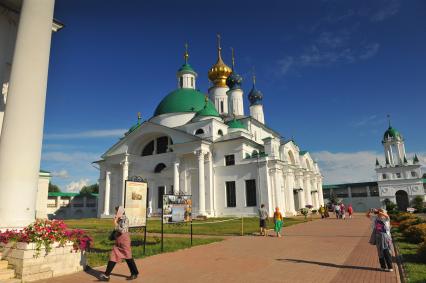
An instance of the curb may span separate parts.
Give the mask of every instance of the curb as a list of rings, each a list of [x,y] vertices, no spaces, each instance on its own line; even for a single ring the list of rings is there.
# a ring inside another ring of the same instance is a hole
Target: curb
[[[408,282],[408,278],[403,262],[403,258],[399,250],[399,248],[395,241],[391,241],[393,242],[393,246],[394,248],[396,261],[399,275],[400,282],[402,283],[406,283]]]

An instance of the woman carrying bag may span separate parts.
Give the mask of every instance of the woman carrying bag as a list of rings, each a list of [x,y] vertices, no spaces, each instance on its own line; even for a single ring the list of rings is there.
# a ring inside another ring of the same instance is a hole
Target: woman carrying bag
[[[110,281],[110,275],[117,262],[121,262],[122,259],[125,259],[131,273],[130,277],[127,278],[127,280],[131,280],[136,279],[139,273],[137,267],[133,258],[132,259],[131,242],[129,232],[129,222],[127,217],[126,217],[124,208],[121,206],[115,208],[116,212],[114,219],[114,223],[115,227],[114,231],[110,234],[110,240],[115,240],[115,243],[110,255],[110,259],[107,265],[105,273],[101,276],[100,281]]]

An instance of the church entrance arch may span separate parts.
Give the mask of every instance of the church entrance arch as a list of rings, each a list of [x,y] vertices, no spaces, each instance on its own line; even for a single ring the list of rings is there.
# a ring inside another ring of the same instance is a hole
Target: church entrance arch
[[[406,210],[409,206],[409,200],[407,192],[402,190],[400,190],[395,193],[396,198],[396,202],[399,210],[402,211],[406,211]]]

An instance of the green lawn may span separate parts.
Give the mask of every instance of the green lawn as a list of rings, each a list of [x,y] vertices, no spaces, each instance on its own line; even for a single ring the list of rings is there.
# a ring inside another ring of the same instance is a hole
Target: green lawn
[[[219,221],[233,219],[231,218],[218,218],[203,220],[194,220],[193,231],[193,235],[217,235],[221,236],[230,235],[241,235],[242,227],[244,231],[244,235],[248,235],[259,232],[259,219],[256,217],[249,217],[242,220],[240,218],[235,220],[224,222]],[[80,228],[88,231],[105,232],[110,232],[113,228],[112,219],[105,219],[89,218],[91,219],[67,220],[65,221],[69,228]],[[164,224],[164,234],[190,234],[190,225],[188,224],[179,225],[171,224]],[[148,220],[147,232],[152,233],[161,233],[161,223],[159,219],[155,219],[153,220]],[[284,218],[284,227],[304,222],[304,218],[302,217]],[[268,221],[268,228],[273,230],[273,221]],[[208,223],[211,222],[217,222],[219,223]]]
[[[418,245],[407,242],[402,235],[398,231],[398,229],[393,229],[392,232],[393,238],[397,245],[402,256],[404,266],[406,270],[408,277],[408,281],[406,282],[413,283],[422,283],[426,282],[426,263],[421,261],[418,257],[416,253],[417,253]]]
[[[193,235],[212,235],[212,237],[206,238],[193,238],[193,246],[206,244],[223,240],[220,236],[225,236],[232,235],[236,236],[241,235],[242,226],[244,230],[244,235],[248,235],[259,232],[259,219],[255,217],[240,219],[230,221],[214,223],[207,223],[233,219],[231,218],[218,218],[203,220],[194,220],[193,231]],[[108,236],[113,228],[112,219],[102,219],[92,218],[90,219],[66,220],[65,221],[69,228],[77,228],[86,230],[94,239],[94,246],[88,254],[88,264],[93,267],[106,264],[114,242],[108,240]],[[190,224],[184,224],[182,225],[164,224],[164,234],[187,234],[187,237],[180,237],[164,238],[164,252],[169,252],[190,247]],[[134,258],[143,258],[143,230],[132,231],[132,250]],[[157,254],[161,252],[161,240],[159,236],[147,237],[146,250],[146,256]],[[151,233],[161,233],[161,223],[159,219],[148,220],[147,232]],[[284,218],[284,227],[304,222],[304,217]],[[268,228],[273,230],[273,221],[268,221]],[[202,225],[198,225],[198,223],[206,223]]]

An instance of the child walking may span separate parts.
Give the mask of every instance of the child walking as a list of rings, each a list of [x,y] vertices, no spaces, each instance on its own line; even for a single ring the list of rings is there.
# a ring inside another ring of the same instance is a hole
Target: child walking
[[[277,237],[281,237],[281,233],[283,222],[283,217],[281,213],[280,212],[278,207],[276,207],[274,214],[274,221],[275,227],[274,229],[276,233]]]

